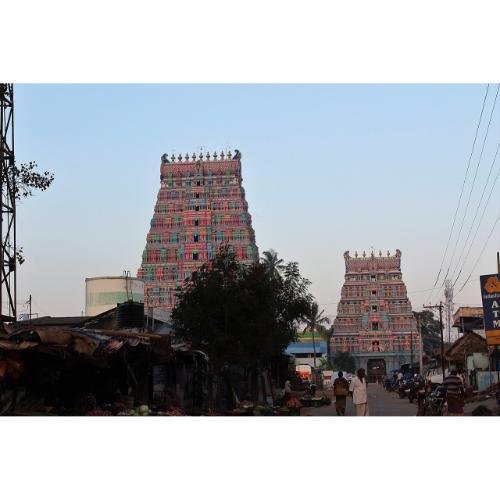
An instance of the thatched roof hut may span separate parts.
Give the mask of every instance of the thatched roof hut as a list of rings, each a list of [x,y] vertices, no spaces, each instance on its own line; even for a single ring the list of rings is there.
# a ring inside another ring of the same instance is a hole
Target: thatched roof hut
[[[480,335],[472,331],[465,331],[467,332],[451,345],[445,352],[445,357],[448,361],[464,365],[466,362],[467,357],[475,353],[488,353],[487,340]]]

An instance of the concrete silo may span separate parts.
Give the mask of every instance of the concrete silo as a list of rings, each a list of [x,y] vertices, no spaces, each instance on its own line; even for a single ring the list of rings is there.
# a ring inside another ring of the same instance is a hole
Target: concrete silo
[[[114,308],[117,304],[132,300],[136,302],[144,302],[144,283],[141,279],[125,276],[110,276],[106,277],[85,278],[86,286],[85,316],[93,316]]]

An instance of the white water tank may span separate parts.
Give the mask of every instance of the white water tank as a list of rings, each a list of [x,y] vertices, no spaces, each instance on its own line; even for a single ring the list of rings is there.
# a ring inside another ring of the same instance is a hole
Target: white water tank
[[[136,302],[144,302],[144,284],[142,280],[136,278],[121,276],[110,276],[106,277],[85,278],[86,286],[85,316],[94,316],[114,308],[117,304],[132,300]]]

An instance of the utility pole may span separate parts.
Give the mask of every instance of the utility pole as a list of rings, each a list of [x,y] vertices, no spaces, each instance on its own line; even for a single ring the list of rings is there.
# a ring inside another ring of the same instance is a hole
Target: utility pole
[[[443,320],[442,316],[443,306],[444,308],[442,301],[437,305],[435,305],[423,306],[424,309],[432,309],[430,310],[438,309],[439,311],[440,326],[441,338],[441,362],[443,378],[443,382],[444,382],[445,374],[445,367],[444,350],[443,327]]]
[[[418,313],[415,313],[415,316],[417,324],[417,330],[419,338],[419,367],[420,375],[423,376],[423,346],[421,330],[420,319]]]
[[[451,280],[445,280],[445,288],[444,293],[446,301],[445,302],[446,320],[448,335],[448,341],[450,344],[451,340],[452,317],[453,315],[453,285]]]

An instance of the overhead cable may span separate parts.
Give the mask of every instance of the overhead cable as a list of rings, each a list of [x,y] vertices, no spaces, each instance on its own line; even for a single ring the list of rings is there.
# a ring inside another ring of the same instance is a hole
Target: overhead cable
[[[468,283],[480,260],[489,241],[494,231],[497,224],[500,219],[500,210],[490,232],[476,261],[472,269],[464,283],[462,285],[460,289],[455,296],[456,297],[465,287]]]
[[[464,266],[467,261],[473,245],[476,240],[476,237],[481,226],[487,208],[489,204],[491,198],[498,179],[500,175],[500,164],[499,166],[495,178],[492,185],[477,226],[473,237],[472,238],[463,262],[459,272],[453,284],[454,286],[459,278],[462,272]],[[492,168],[497,158],[500,148],[500,143],[499,141],[496,151],[490,170],[489,178],[491,174]],[[484,190],[483,193],[482,198],[484,194]]]
[[[489,90],[489,83],[486,88],[486,91],[484,96],[481,110],[480,115],[476,129],[472,146],[468,161],[466,170],[459,197],[456,209],[453,218],[452,224],[445,249],[437,276],[433,285],[433,289],[437,285],[448,250],[451,239],[455,225],[457,216],[461,202],[470,167],[471,160],[474,152],[475,146],[479,131],[486,102]]]
[[[458,258],[451,275],[450,279],[454,280],[453,279],[460,263],[470,237],[481,205],[489,182],[498,151],[497,148],[494,159],[490,167],[489,173],[483,188],[479,202],[476,208],[474,216],[471,224],[467,233],[467,235],[459,257]],[[491,122],[495,108],[496,102],[500,88],[500,83],[497,87],[495,98],[492,109],[490,114],[490,118],[486,132],[483,142],[481,152],[476,169],[473,185],[476,178],[478,170],[483,154],[488,133]],[[469,202],[472,191],[472,187],[469,196]],[[465,219],[465,213],[464,215],[464,221]]]
[[[452,265],[458,244],[459,243],[463,227],[470,203],[472,193],[474,189],[477,176],[485,147],[496,104],[497,99],[500,88],[500,83],[497,88],[488,123],[484,137],[482,146],[481,150],[476,167],[474,176],[472,182],[463,216],[461,222],[457,238],[454,247],[452,255],[443,283],[444,285],[444,280],[446,280],[449,274],[450,269]]]

